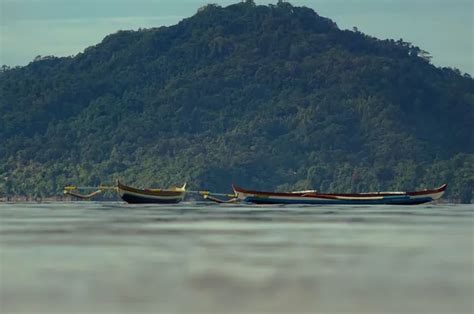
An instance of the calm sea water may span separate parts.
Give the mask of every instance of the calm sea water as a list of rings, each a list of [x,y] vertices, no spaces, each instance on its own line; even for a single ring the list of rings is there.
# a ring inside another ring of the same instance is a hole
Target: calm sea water
[[[0,204],[0,313],[362,313],[472,313],[474,290],[474,205],[435,205],[404,207],[380,206],[276,206],[212,205],[201,203],[187,203],[175,205],[134,206],[118,203],[77,202],[73,203],[25,204]]]

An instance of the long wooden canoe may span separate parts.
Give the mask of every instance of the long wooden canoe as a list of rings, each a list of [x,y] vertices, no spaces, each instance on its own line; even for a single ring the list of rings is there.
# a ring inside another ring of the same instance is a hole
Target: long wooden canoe
[[[177,203],[181,202],[184,198],[186,194],[186,183],[181,187],[176,187],[165,189],[141,189],[128,186],[124,185],[119,181],[117,181],[117,190],[119,195],[125,202],[130,203],[138,204],[155,203],[161,203],[166,204]]]
[[[331,204],[362,205],[378,205],[382,204],[405,205],[412,205],[430,202],[441,198],[447,187],[447,183],[436,189],[408,192],[378,192],[347,194],[333,194],[321,193],[314,191],[305,191],[281,193],[275,192],[254,191],[245,189],[232,185],[234,191],[237,199],[241,201],[259,204],[320,204],[327,205]]]

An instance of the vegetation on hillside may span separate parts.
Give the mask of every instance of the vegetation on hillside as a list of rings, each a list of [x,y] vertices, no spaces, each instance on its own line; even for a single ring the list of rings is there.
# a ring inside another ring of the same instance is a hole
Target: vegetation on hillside
[[[317,14],[311,9],[280,2],[276,5],[256,6],[251,0],[226,7],[208,5],[177,25],[136,31],[120,31],[107,37],[100,43],[73,57],[62,58],[50,57],[37,58],[27,66],[10,69],[4,67],[0,73],[0,192],[9,195],[52,195],[60,193],[63,186],[70,183],[89,185],[111,182],[117,178],[137,186],[168,186],[187,181],[190,187],[226,191],[232,182],[251,188],[281,190],[308,188],[333,192],[429,188],[449,183],[447,198],[468,203],[472,198],[474,183],[474,139],[472,128],[474,117],[474,79],[454,69],[437,68],[430,63],[425,51],[402,40],[380,40],[357,31],[340,30],[334,22]]]

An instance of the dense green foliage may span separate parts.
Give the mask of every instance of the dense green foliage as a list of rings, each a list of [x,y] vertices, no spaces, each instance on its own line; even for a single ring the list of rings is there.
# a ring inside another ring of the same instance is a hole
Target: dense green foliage
[[[432,66],[424,51],[402,40],[379,40],[357,31],[340,30],[331,20],[319,16],[311,9],[283,4],[256,7],[251,0],[223,8],[216,5],[208,5],[175,26],[132,31],[121,31],[106,37],[102,42],[73,57],[61,58],[37,58],[27,66],[3,70],[0,74],[0,189],[6,194],[52,195],[60,193],[63,185],[73,183],[86,185],[111,182],[119,177],[128,183],[140,186],[166,186],[187,181],[190,187],[229,191],[231,181],[250,188],[279,190],[309,188],[334,192],[427,188],[449,183],[448,198],[466,202],[471,199],[474,183],[474,141],[472,129],[474,118],[474,80],[456,70]]]

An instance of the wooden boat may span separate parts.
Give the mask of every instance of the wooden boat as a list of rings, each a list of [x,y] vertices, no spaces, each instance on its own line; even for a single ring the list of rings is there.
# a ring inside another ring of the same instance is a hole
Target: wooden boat
[[[286,192],[288,193],[266,192],[248,190],[232,185],[237,200],[259,204],[321,204],[326,205],[333,204],[356,205],[378,205],[382,204],[405,205],[412,205],[426,203],[441,198],[447,187],[447,183],[438,188],[430,190],[407,192],[379,192],[348,194],[331,194],[321,193],[312,190],[308,191]]]
[[[165,189],[140,189],[124,185],[119,181],[117,181],[117,191],[119,195],[125,202],[130,203],[142,204],[151,203],[165,203],[163,204],[177,203],[181,202],[184,198],[186,193],[186,183],[181,187],[176,187]]]

